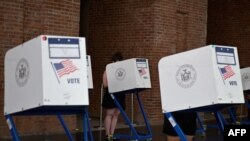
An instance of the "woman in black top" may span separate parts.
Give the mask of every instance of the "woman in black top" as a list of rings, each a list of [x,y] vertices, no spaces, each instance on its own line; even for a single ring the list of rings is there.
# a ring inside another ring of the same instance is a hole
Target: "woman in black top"
[[[106,69],[103,74],[103,78],[104,94],[102,104],[103,107],[105,108],[106,112],[104,123],[104,127],[106,132],[106,137],[105,141],[118,141],[118,139],[114,139],[113,136],[116,126],[119,114],[120,114],[120,111],[115,104],[113,99],[112,99],[110,94],[108,91],[108,84],[107,80]],[[115,93],[114,95],[121,105],[124,110],[125,110],[125,94],[123,93]],[[112,58],[112,62],[121,61],[123,58],[121,53],[119,52],[117,52]]]

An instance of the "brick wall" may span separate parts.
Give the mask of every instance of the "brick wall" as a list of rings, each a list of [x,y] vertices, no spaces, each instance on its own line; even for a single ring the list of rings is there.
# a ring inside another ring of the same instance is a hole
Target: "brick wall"
[[[214,0],[209,0],[208,3],[208,28],[207,26],[208,33],[207,40],[207,44],[215,44],[233,46],[237,47],[239,59],[240,66],[243,67],[249,67],[250,65],[249,47],[250,41],[249,39],[250,35],[250,2],[247,0],[239,0],[241,1],[233,0],[222,0],[218,1]],[[243,110],[242,112],[240,106],[238,109],[238,113],[245,115],[247,115],[247,107],[243,105]]]
[[[110,58],[115,51],[122,51],[125,58],[140,57],[144,57],[149,59],[152,89],[146,90],[140,93],[145,109],[150,121],[155,122],[162,121],[161,104],[160,99],[158,73],[158,60],[162,57],[205,45],[206,41],[207,5],[207,0],[161,0],[157,1],[153,0],[141,1],[118,1],[106,0],[104,1],[94,0],[89,1],[88,29],[87,50],[91,56],[93,75],[94,89],[90,91],[90,116],[95,117],[99,117],[100,107],[100,88],[102,76],[106,64],[110,62]],[[55,0],[38,0],[34,1],[30,0],[8,1],[0,1],[0,31],[1,67],[1,92],[0,103],[2,108],[3,106],[3,65],[4,55],[7,50],[21,43],[38,35],[43,34],[78,36],[79,26],[79,14],[80,0],[66,0],[58,2]],[[58,122],[55,118],[33,117],[19,117],[14,119],[21,134],[45,134],[53,132],[59,132],[62,130]],[[0,137],[9,135],[4,117],[0,115]],[[74,116],[66,119],[70,127],[74,128],[76,120]],[[138,108],[136,105],[135,109],[135,119],[138,123],[142,118],[140,114],[137,114]],[[127,100],[127,112],[130,113],[130,98],[128,95]],[[0,112],[3,111],[3,107]]]
[[[1,0],[0,3],[0,47],[1,51],[0,68],[1,75],[0,76],[0,81],[1,85],[0,92],[0,114],[0,133],[0,137],[9,136],[8,128],[3,115],[4,87],[4,56],[7,50],[12,48],[20,44],[41,34],[59,35],[74,36],[78,36],[79,32],[80,0],[63,0],[59,1],[55,0],[14,0],[10,1],[6,0]],[[24,116],[26,117],[18,117],[14,118],[18,130],[21,135],[32,134],[45,134],[53,132],[59,132],[63,130],[59,124],[56,118],[52,117],[30,117]],[[76,125],[75,116],[69,116],[65,119],[70,128],[74,129]]]
[[[89,5],[88,46],[88,52],[92,57],[92,66],[94,81],[94,89],[90,91],[90,115],[98,117],[100,112],[100,89],[102,74],[107,63],[110,63],[110,58],[114,52],[119,51],[123,52],[125,58],[140,57],[144,57],[149,59],[150,70],[152,89],[140,92],[144,107],[150,121],[155,122],[162,121],[163,117],[161,109],[158,74],[158,62],[160,58],[183,51],[203,46],[206,44],[207,0],[166,0],[128,1],[114,1],[110,0],[102,1],[92,0]],[[141,118],[140,114],[137,114],[138,108],[137,106],[135,109],[135,119],[138,123]],[[128,95],[127,100],[127,112],[130,113],[130,98]]]
[[[250,65],[249,47],[250,39],[249,41],[250,33],[250,2],[247,0],[239,0],[241,1],[233,0],[222,0],[218,1],[214,0],[209,0],[208,15],[208,35],[207,40],[208,44],[217,44],[235,46],[238,48],[238,52],[239,56],[240,64],[243,67],[249,67]]]

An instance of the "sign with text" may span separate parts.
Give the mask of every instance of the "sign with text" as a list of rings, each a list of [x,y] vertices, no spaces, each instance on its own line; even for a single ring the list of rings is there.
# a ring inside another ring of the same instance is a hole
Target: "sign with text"
[[[230,141],[234,140],[245,141],[249,141],[250,135],[250,125],[225,125],[224,134],[224,141]]]

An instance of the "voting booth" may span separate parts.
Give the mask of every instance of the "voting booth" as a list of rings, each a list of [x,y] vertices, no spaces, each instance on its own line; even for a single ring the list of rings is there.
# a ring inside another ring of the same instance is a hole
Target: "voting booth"
[[[207,46],[180,53],[162,58],[159,62],[159,71],[160,87],[162,107],[163,112],[170,112],[206,106],[211,106],[219,104],[233,104],[244,103],[244,98],[242,86],[241,75],[239,67],[238,53],[236,47],[212,45]]]
[[[89,106],[88,86],[93,87],[93,85],[88,85],[87,74],[86,47],[85,42],[85,38],[79,37],[45,35],[41,35],[11,49],[6,52],[4,63],[5,66],[4,71],[5,86],[4,99],[4,112],[5,116],[25,113],[46,114],[49,110],[50,114],[56,113],[62,114],[67,111],[76,112],[74,113],[83,112],[85,106]],[[92,78],[92,73],[90,77]]]
[[[124,91],[130,90],[139,89],[151,88],[150,73],[149,74],[148,60],[143,58],[132,58],[134,59],[130,59],[113,63],[107,65],[106,68],[107,77],[108,83],[108,88],[110,93],[114,93]]]
[[[223,133],[224,127],[224,119],[221,113],[219,112],[220,108],[225,106],[244,103],[244,98],[242,86],[241,75],[239,65],[237,47],[214,45],[209,45],[203,47],[180,53],[164,57],[159,62],[158,67],[159,71],[160,87],[162,107],[162,111],[173,127],[181,139],[182,140],[187,140],[184,134],[172,115],[171,112],[180,111],[182,110],[187,111],[191,109],[194,110],[199,110],[213,108],[214,114],[216,118],[218,125]]]
[[[130,135],[118,134],[114,134],[115,138],[121,139],[140,140],[151,139],[152,137],[152,132],[148,121],[141,101],[138,93],[143,90],[146,89],[151,88],[151,85],[149,69],[148,59],[142,58],[131,58],[133,59],[129,59],[108,64],[106,67],[106,71],[108,84],[108,90],[115,103],[121,112],[122,115],[125,121],[130,128],[131,129],[131,133]],[[127,96],[128,92],[129,93],[136,96],[146,127],[146,132],[148,133],[140,133],[135,129],[134,125],[128,117],[124,110],[116,99],[115,94],[122,94],[119,92],[125,92]]]
[[[250,90],[250,67],[246,67],[248,68],[242,68],[241,71],[242,82],[243,86],[243,90]]]
[[[245,121],[241,121],[242,124],[250,124],[249,115],[250,115],[249,111],[250,113],[250,92],[249,94],[250,90],[250,67],[245,67],[247,68],[242,68],[241,71],[241,75],[242,79],[243,89],[245,93],[244,92],[245,98],[245,103],[247,107],[248,111],[248,119]]]
[[[38,36],[38,37],[24,43],[7,51],[5,58],[5,103],[4,110],[5,114],[9,114],[26,110],[43,106],[51,106],[55,105],[59,106],[89,105],[88,97],[88,93],[86,60],[85,58],[86,54],[85,39],[83,38],[48,36]]]

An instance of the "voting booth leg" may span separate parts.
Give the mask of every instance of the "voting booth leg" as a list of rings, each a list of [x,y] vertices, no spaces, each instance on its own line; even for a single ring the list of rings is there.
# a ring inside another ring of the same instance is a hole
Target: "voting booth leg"
[[[152,138],[152,133],[149,123],[148,123],[146,115],[143,109],[143,107],[140,99],[137,92],[134,94],[136,94],[138,102],[140,106],[140,109],[143,115],[145,124],[146,124],[146,127],[148,131],[148,134],[144,134],[138,133],[130,119],[129,119],[127,115],[120,104],[117,100],[113,94],[111,94],[111,96],[113,99],[115,103],[119,109],[125,121],[130,128],[132,133],[132,135],[125,135],[119,134],[113,135],[116,137],[114,138],[121,139],[125,139],[142,140],[151,140]]]
[[[87,140],[93,141],[93,136],[91,130],[90,124],[89,121],[89,117],[87,107],[84,107],[83,110],[83,141],[89,141]],[[70,141],[74,141],[73,137],[65,123],[63,117],[61,115],[57,115],[58,118],[60,122],[64,129],[67,136]]]
[[[6,115],[5,118],[6,116],[6,120],[9,127],[9,129],[11,133],[11,135],[13,139],[13,141],[20,141],[19,138],[18,133],[15,126],[14,122],[11,115]]]
[[[250,118],[249,120],[248,117],[246,121],[242,121],[241,124],[248,124],[249,126],[250,122]],[[248,99],[245,104],[246,104],[248,110],[250,110],[250,101]],[[249,114],[249,113],[248,112],[248,114]]]
[[[224,131],[224,125],[227,124],[228,124],[226,120],[224,118],[221,112],[219,111],[215,111],[214,114],[217,121],[218,126],[222,134]]]
[[[84,140],[82,141],[93,141],[93,136],[91,131],[91,127],[90,127],[88,111],[87,112],[86,106],[83,110],[83,132]],[[13,141],[20,141],[19,136],[17,130],[15,126],[15,124],[12,118],[12,115],[6,115],[6,120],[9,127],[10,132],[13,139]],[[74,141],[74,139],[64,120],[62,115],[58,114],[57,117],[63,127],[64,130],[69,140],[70,141]]]
[[[152,135],[152,131],[146,116],[142,103],[140,98],[138,94],[138,92],[134,93],[136,94],[137,99],[139,103],[140,109],[142,112],[143,117],[148,131],[150,135]]]
[[[83,112],[83,135],[84,133],[83,138],[84,141],[88,141],[88,139],[91,141],[93,141],[93,136],[89,120],[89,116],[87,107],[84,107]]]
[[[178,135],[180,137],[181,141],[188,141],[185,135],[182,130],[178,124],[175,120],[171,113],[166,113],[164,114],[165,116],[169,121],[174,129]]]
[[[65,123],[63,118],[62,115],[57,115],[57,117],[63,127],[65,132],[67,136],[70,141],[74,141],[74,140],[71,133],[70,132],[68,128]]]
[[[197,116],[197,121],[200,127],[201,128],[198,128],[196,132],[201,133],[203,135],[205,135],[205,130],[207,129],[204,128],[204,124],[198,112],[196,112]]]
[[[113,94],[111,94],[111,96],[113,99],[115,103],[119,109],[125,121],[132,131],[133,134],[136,134],[136,130],[135,129],[131,123],[128,117],[127,116],[127,115],[123,109],[120,104],[117,100]],[[116,134],[115,137],[117,138],[121,138],[130,139],[132,138],[128,135],[126,135]]]
[[[235,106],[231,106],[233,107],[230,107],[227,109],[230,117],[231,123],[236,124],[237,120],[236,117],[237,119],[236,115],[237,116],[236,112],[237,108]]]

